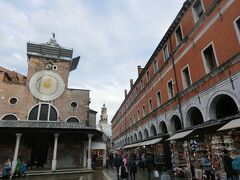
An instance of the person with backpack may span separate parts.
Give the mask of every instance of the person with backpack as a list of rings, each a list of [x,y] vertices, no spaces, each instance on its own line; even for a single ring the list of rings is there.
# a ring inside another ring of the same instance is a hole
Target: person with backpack
[[[130,176],[130,180],[135,180],[135,175],[137,172],[137,166],[134,154],[131,154],[129,160],[128,167]]]
[[[126,166],[124,162],[122,160],[121,166],[119,168],[119,176],[121,179],[122,180],[128,180],[128,171]]]
[[[237,180],[237,172],[233,169],[232,164],[233,159],[229,156],[229,154],[228,150],[224,149],[224,154],[222,159],[224,167],[225,173],[226,171],[227,179],[230,180]]]
[[[117,180],[119,180],[119,169],[123,161],[122,157],[118,152],[115,156],[114,161],[114,165],[116,168],[117,176]]]

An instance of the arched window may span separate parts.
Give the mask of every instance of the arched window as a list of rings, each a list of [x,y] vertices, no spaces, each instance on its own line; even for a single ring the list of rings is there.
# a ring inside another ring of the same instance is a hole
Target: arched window
[[[149,134],[146,128],[144,131],[144,139],[148,139],[149,138]]]
[[[150,132],[151,137],[153,137],[157,135],[157,133],[156,129],[154,125],[152,125]]]
[[[3,120],[18,120],[16,116],[12,114],[7,114],[9,115],[5,115],[2,119]]]
[[[48,104],[39,104],[37,105],[33,108],[32,109],[29,114],[28,119],[28,120],[32,120],[47,121],[57,121],[58,117],[57,111],[56,110],[52,105]]]
[[[67,122],[70,122],[79,123],[79,120],[75,117],[71,117],[67,119]]]

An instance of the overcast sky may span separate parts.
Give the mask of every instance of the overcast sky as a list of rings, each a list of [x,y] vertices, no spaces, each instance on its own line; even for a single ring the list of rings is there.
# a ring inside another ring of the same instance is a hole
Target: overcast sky
[[[30,0],[26,1],[20,0],[0,0],[0,65],[8,69],[16,71],[26,75],[27,71],[26,43],[29,41],[41,43],[47,42],[51,37],[51,33],[55,31],[57,42],[64,47],[73,48],[75,56],[81,55],[81,59],[77,69],[70,74],[69,87],[74,88],[89,89],[91,101],[90,107],[98,112],[97,117],[99,121],[102,104],[105,103],[108,109],[109,123],[124,99],[124,89],[129,90],[130,86],[129,79],[137,80],[137,66],[141,65],[143,68],[182,6],[184,0]]]

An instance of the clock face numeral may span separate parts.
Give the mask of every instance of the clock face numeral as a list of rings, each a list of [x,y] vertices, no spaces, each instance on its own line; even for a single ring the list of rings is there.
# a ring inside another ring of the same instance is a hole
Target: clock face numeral
[[[45,101],[49,101],[54,100],[61,96],[64,91],[65,87],[65,84],[62,78],[57,74],[51,71],[43,70],[45,71],[40,71],[34,74],[31,78],[29,84],[29,89],[33,96],[40,100]]]

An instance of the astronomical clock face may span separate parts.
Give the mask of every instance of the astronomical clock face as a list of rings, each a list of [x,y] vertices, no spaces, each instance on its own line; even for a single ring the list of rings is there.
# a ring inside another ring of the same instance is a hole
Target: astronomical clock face
[[[44,101],[49,101],[54,100],[61,96],[63,94],[65,87],[65,85],[63,79],[57,74],[51,71],[43,70],[45,71],[40,71],[34,74],[31,78],[29,84],[29,88],[32,95],[38,99]]]

